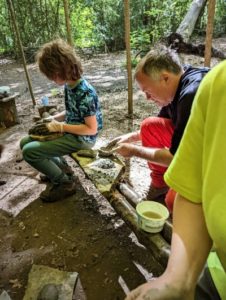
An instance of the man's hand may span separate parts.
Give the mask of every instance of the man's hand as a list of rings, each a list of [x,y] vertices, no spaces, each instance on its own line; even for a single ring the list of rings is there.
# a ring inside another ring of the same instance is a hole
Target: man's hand
[[[135,142],[140,140],[139,132],[134,132],[126,134],[125,134],[115,138],[109,142],[105,148],[106,149],[110,150],[111,149],[115,146],[117,146],[119,144],[124,143],[128,143]]]
[[[126,158],[132,158],[130,157],[134,156],[134,148],[135,146],[131,144],[127,143],[122,143],[121,145],[121,143],[115,146],[117,147],[114,148],[114,152],[116,152]]]
[[[144,284],[140,286],[128,294],[125,300],[182,300],[180,299],[187,300],[192,300],[194,296],[189,293],[183,293],[183,291],[178,289],[177,287],[170,285],[169,285],[165,282],[163,278],[160,277],[160,278]]]

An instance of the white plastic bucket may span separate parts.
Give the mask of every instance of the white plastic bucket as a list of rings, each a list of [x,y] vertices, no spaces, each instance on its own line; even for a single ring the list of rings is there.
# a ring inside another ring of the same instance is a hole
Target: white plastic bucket
[[[153,201],[143,201],[139,203],[138,203],[136,207],[136,210],[138,218],[138,226],[143,230],[147,232],[154,233],[160,232],[163,228],[164,224],[166,220],[169,216],[169,212],[167,208],[163,205],[157,202]]]

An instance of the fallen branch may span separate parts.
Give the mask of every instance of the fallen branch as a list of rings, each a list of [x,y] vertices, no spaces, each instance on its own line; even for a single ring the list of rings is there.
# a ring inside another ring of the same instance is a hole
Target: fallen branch
[[[136,208],[136,205],[142,200],[141,196],[136,193],[132,188],[132,187],[125,183],[119,183],[118,186],[118,188],[121,193],[128,201],[132,206],[132,207]],[[171,243],[172,231],[172,224],[170,221],[166,221],[166,222],[163,229],[160,233],[163,237],[169,244]]]
[[[179,53],[191,54],[198,55],[202,57],[204,57],[205,49],[205,45],[203,44],[194,45],[194,44],[184,42],[183,38],[180,34],[176,33],[173,33],[169,35],[166,40],[167,44],[170,48],[174,49]],[[226,56],[224,53],[217,49],[213,47],[211,49],[211,55],[212,57],[216,57],[221,59],[225,59],[226,57]]]
[[[150,251],[155,259],[165,268],[166,267],[170,251],[170,246],[162,236],[161,234],[157,233],[154,234],[145,232],[138,227],[136,211],[120,193],[116,190],[112,195],[109,201],[112,206],[118,214],[132,230],[138,238],[139,242],[146,246]]]

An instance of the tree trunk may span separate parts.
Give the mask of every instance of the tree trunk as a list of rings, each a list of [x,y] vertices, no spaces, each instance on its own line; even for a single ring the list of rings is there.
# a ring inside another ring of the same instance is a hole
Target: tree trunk
[[[199,16],[201,12],[205,6],[206,2],[206,0],[193,0],[193,1],[188,11],[183,20],[178,28],[176,32],[177,33],[182,37],[184,42],[189,42],[189,40],[192,34]]]
[[[27,80],[30,93],[34,107],[36,104],[36,103],[33,92],[30,77],[27,68],[22,44],[19,31],[16,20],[16,18],[13,6],[11,0],[7,0],[7,1],[11,15],[15,31],[17,38],[18,43],[22,58],[24,68]]]
[[[70,20],[69,13],[69,7],[68,0],[64,0],[64,6],[65,20],[67,31],[67,40],[70,45],[73,45],[72,37],[71,32]]]

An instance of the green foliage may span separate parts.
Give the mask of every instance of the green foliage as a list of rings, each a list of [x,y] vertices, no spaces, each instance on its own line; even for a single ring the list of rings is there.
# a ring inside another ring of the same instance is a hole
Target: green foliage
[[[219,37],[220,36],[225,35],[226,31],[226,1],[224,0],[219,0],[217,1],[216,2],[215,14],[214,21],[214,33],[213,33],[215,37]],[[207,8],[206,6],[204,13],[202,17],[200,18],[199,23],[195,32],[200,35],[204,35],[206,31],[207,17],[208,15]]]
[[[131,49],[137,50],[138,49],[141,47],[142,47],[142,50],[146,50],[146,49],[150,48],[150,35],[149,30],[145,29],[139,29],[132,32],[131,33],[130,42],[131,40]]]
[[[72,35],[75,46],[81,48],[98,48],[104,51],[112,51],[125,49],[124,34],[124,0],[69,0],[69,7]],[[157,0],[153,1],[147,0],[132,0],[130,4],[131,40],[131,46],[135,51],[146,50],[153,44],[176,30],[191,4],[192,0]],[[21,37],[24,48],[37,48],[42,44],[58,36],[66,38],[66,31],[63,0],[14,0],[13,3]],[[17,48],[16,38],[6,0],[0,0],[0,53],[5,51],[15,53]],[[216,4],[214,35],[219,36],[226,33],[226,0],[218,0]],[[196,31],[196,33],[204,35],[206,26],[207,10],[205,9],[204,15],[199,21]]]
[[[89,7],[82,7],[80,4],[72,10],[71,17],[71,23],[75,25],[72,28],[73,36],[77,47],[82,48],[84,48],[91,47],[96,45],[96,41],[94,33],[94,25],[92,21],[93,10]]]
[[[131,36],[131,42],[132,48],[138,49],[145,52],[150,46],[154,44],[161,39],[167,36],[177,28],[184,16],[191,2],[186,0],[171,1],[151,1],[146,9],[143,14],[143,23],[138,30],[132,31]]]

